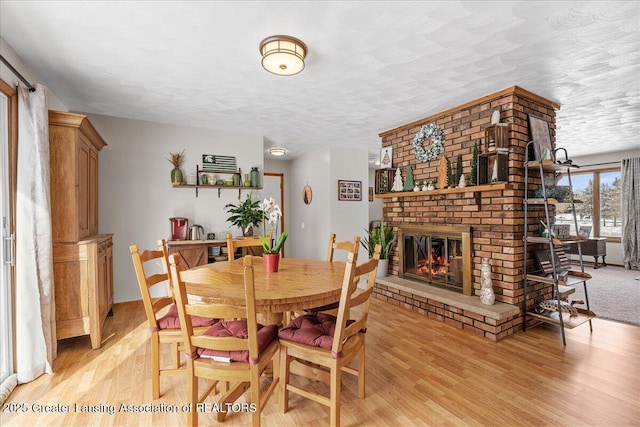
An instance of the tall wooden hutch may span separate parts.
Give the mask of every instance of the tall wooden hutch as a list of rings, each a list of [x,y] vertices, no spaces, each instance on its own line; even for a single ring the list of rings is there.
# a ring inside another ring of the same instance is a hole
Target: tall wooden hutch
[[[90,334],[92,349],[101,347],[103,324],[113,305],[112,234],[98,234],[98,153],[107,144],[84,115],[53,111],[49,111],[50,168],[54,279],[55,293],[57,338],[61,339]]]

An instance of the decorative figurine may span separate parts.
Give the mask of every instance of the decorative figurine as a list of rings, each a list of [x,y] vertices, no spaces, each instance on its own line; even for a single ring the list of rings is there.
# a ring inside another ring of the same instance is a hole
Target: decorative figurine
[[[397,168],[396,170],[392,191],[397,192],[401,192],[403,188],[403,184],[401,174],[400,168]]]
[[[459,187],[461,188],[466,187],[466,181],[465,176],[466,175],[462,174],[459,181],[458,186]]]
[[[481,281],[480,300],[482,304],[489,305],[493,305],[495,301],[495,295],[492,286],[491,271],[491,267],[489,263],[489,258],[482,258],[481,273]]]

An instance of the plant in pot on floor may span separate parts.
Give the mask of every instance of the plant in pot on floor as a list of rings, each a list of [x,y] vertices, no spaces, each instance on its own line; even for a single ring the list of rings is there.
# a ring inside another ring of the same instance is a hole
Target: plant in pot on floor
[[[363,238],[361,241],[362,246],[368,251],[369,257],[373,257],[374,249],[377,244],[381,245],[380,259],[378,264],[377,277],[383,277],[387,276],[389,256],[397,237],[391,228],[385,225],[384,221],[381,221],[381,225],[370,230],[365,230],[367,233],[367,237]]]
[[[242,202],[240,196],[238,196],[239,204],[228,204],[224,207],[227,213],[231,214],[227,219],[227,221],[241,229],[244,236],[253,236],[253,227],[259,225],[263,220],[263,211],[260,207],[260,201],[252,201],[252,191],[246,194],[246,199]]]
[[[279,264],[280,251],[288,236],[288,232],[284,229],[281,235],[277,239],[275,245],[271,246],[271,242],[266,239],[266,224],[268,223],[274,228],[273,236],[277,236],[278,227],[282,213],[280,208],[273,198],[269,198],[260,203],[259,206],[262,211],[263,217],[263,234],[259,238],[262,243],[264,252],[263,256],[265,269],[266,272],[277,272]]]

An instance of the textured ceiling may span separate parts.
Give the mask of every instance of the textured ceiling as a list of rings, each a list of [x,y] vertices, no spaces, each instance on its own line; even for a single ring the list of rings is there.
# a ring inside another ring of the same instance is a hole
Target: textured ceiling
[[[381,146],[378,133],[511,86],[517,85],[562,105],[557,117],[557,142],[573,156],[640,148],[640,1],[615,2],[539,1],[355,2],[150,2],[51,1],[41,2],[1,0],[0,5],[0,35],[45,82],[70,110],[114,116],[264,135],[266,146],[286,146],[289,159],[328,144],[363,147],[375,155]],[[310,49],[304,72],[288,78],[271,75],[261,68],[257,45],[264,37],[283,33],[302,39]]]

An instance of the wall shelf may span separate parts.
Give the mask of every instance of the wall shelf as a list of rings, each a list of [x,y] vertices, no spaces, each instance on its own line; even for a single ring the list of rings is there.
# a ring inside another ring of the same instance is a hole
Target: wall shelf
[[[177,188],[196,189],[196,197],[198,197],[198,193],[200,189],[218,189],[218,196],[220,199],[221,191],[222,190],[238,189],[238,195],[240,198],[242,190],[261,190],[263,187],[250,187],[238,186],[216,185],[193,185],[182,184],[178,185],[173,185],[173,188]]]

